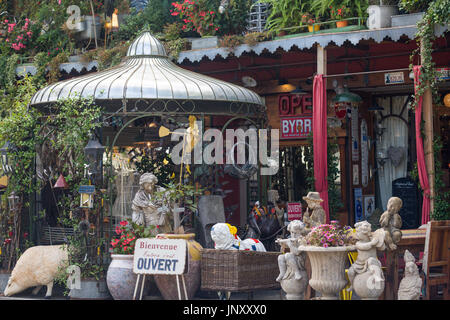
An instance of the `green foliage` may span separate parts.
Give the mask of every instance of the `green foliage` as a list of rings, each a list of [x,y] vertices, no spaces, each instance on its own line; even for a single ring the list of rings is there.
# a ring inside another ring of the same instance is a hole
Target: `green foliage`
[[[148,29],[154,34],[163,32],[164,26],[168,23],[174,22],[175,18],[170,15],[169,7],[169,3],[165,1],[154,1],[142,11],[137,13],[133,10],[130,15],[126,17],[123,23],[119,26],[119,30],[114,36],[115,41],[128,41],[135,38],[137,36],[143,31]]]
[[[317,17],[321,17],[326,20],[331,18],[331,12],[330,8],[342,8],[342,7],[350,9],[350,12],[348,12],[348,17],[367,17],[368,0],[311,0],[310,9],[313,14]]]
[[[141,174],[148,172],[153,173],[157,178],[159,184],[164,185],[170,183],[171,179],[170,177],[174,174],[175,169],[173,164],[170,160],[170,154],[165,152],[163,147],[162,150],[154,152],[151,154],[145,154],[141,157],[140,161],[136,162],[136,167],[137,171]]]
[[[266,3],[270,4],[272,8],[266,22],[266,28],[271,31],[278,33],[282,29],[291,27],[302,26],[302,15],[309,12],[310,8],[309,1],[301,0],[260,0],[261,3]]]
[[[251,7],[252,1],[248,0],[231,0],[228,7],[222,14],[218,12],[217,16],[218,20],[217,21],[219,25],[218,35],[236,34],[240,35],[246,30],[247,24],[248,15]],[[215,8],[218,8],[220,4],[220,1],[215,1]]]
[[[400,9],[405,11],[408,13],[425,12],[427,9],[430,2],[429,0],[399,0],[398,4],[399,8]]]
[[[336,155],[339,150],[339,148],[335,138],[331,138],[329,137],[327,141],[327,164],[328,174],[327,178],[328,184],[328,194],[329,210],[330,220],[334,220],[337,219],[337,213],[343,206],[340,193],[336,181],[340,173],[338,168],[339,162],[339,157]],[[308,164],[306,181],[307,189],[311,191],[315,190],[314,163],[314,157],[312,133],[308,139],[309,145],[305,149],[305,160]]]
[[[204,190],[198,189],[194,185],[186,184],[182,184],[171,182],[164,184],[165,190],[159,192],[155,192],[156,198],[163,199],[166,205],[170,205],[172,203],[177,203],[194,212],[197,208],[193,198],[196,196],[200,196]]]
[[[441,152],[443,146],[440,135],[434,139],[433,146],[435,165],[435,187],[434,206],[434,210],[431,214],[431,218],[434,220],[450,220],[450,191],[445,191],[445,184],[443,181],[443,175],[442,164],[440,160]]]

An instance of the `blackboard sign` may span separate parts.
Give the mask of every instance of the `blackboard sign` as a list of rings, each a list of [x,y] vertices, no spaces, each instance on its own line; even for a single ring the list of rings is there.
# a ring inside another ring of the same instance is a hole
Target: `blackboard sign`
[[[417,186],[415,182],[409,178],[400,178],[392,181],[392,196],[401,198],[403,202],[403,205],[399,213],[402,219],[402,229],[413,229],[418,228],[419,224],[419,215],[420,211],[419,206],[418,191]]]

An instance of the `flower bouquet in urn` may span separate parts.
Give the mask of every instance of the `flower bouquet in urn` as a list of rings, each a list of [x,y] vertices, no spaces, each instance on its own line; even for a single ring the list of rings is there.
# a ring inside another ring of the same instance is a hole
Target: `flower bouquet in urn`
[[[135,223],[130,219],[119,222],[119,226],[116,226],[115,231],[115,238],[111,240],[111,245],[113,254],[134,254],[135,245],[136,239],[143,238],[153,238],[152,232],[155,226],[151,225],[147,227]]]
[[[324,224],[317,226],[313,227],[306,237],[306,244],[309,245],[323,247],[325,248],[330,247],[346,246],[355,244],[357,240],[355,230],[348,226],[340,227],[337,221],[331,221],[331,224]]]

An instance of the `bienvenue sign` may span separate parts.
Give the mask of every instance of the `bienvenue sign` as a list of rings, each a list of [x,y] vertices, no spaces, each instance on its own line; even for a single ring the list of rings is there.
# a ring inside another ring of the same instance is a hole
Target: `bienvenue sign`
[[[178,275],[183,274],[185,270],[186,252],[186,241],[181,239],[170,239],[148,238],[142,238],[136,240],[133,267],[133,272],[137,274],[155,274]]]

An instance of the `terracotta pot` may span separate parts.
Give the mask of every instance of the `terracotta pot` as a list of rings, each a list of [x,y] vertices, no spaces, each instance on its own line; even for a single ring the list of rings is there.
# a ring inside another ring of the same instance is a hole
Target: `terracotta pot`
[[[190,233],[188,234],[160,234],[170,239],[183,239],[187,241],[188,253],[188,272],[184,276],[186,285],[187,299],[193,299],[200,286],[201,262],[201,252],[203,248],[199,243],[195,241],[195,233]],[[155,282],[164,299],[167,300],[178,300],[178,293],[176,275],[154,275]],[[182,295],[182,299],[185,299],[182,283],[181,276],[179,278],[180,290]]]
[[[320,25],[313,25],[315,26],[311,25],[308,25],[308,30],[309,32],[313,32],[313,28],[314,26],[314,31],[319,31],[320,29]]]
[[[134,290],[137,278],[137,275],[133,273],[133,255],[112,254],[111,256],[112,260],[108,268],[106,280],[109,291],[114,300],[132,300],[133,298]]]
[[[347,252],[356,250],[354,246],[332,247],[325,248],[314,246],[300,246],[298,249],[307,253],[311,264],[312,275],[309,281],[310,286],[315,290],[321,293],[320,299],[325,300],[337,300],[339,296],[339,292],[346,286],[347,282],[345,271],[345,267],[347,259]]]
[[[336,25],[338,29],[339,28],[346,27],[348,24],[348,20],[344,20],[340,21],[336,21]]]

